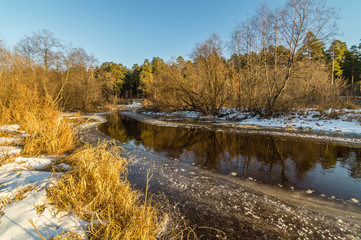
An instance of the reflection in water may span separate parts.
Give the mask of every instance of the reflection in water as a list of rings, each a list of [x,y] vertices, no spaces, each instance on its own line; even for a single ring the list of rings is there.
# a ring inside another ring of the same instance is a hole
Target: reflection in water
[[[318,143],[313,141],[297,140],[261,135],[238,134],[207,130],[196,128],[191,129],[187,128],[163,127],[142,123],[120,114],[110,114],[107,122],[98,128],[109,136],[125,143],[132,143],[183,161],[196,164],[209,169],[214,169],[222,173],[234,173],[243,178],[251,177],[265,183],[278,184],[304,189],[314,189],[318,192],[343,198],[356,198],[361,200],[361,149],[348,147],[327,143]]]

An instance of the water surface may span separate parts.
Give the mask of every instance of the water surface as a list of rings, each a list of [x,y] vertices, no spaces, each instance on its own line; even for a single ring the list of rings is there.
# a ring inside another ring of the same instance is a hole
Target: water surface
[[[144,123],[125,116],[120,113],[108,115],[108,122],[100,126],[99,130],[109,136],[127,144],[132,145],[156,152],[171,158],[190,163],[225,174],[231,174],[241,178],[252,178],[267,184],[280,185],[297,189],[308,189],[313,190],[317,193],[346,199],[355,198],[361,200],[361,148],[343,146],[336,144],[294,139],[263,135],[231,133],[194,128],[171,127],[157,126]]]

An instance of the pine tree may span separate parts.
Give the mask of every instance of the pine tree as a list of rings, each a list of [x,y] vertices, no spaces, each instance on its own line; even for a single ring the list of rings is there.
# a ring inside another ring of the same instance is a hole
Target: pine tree
[[[345,56],[345,60],[342,66],[343,74],[343,75],[348,81],[348,83],[353,85],[355,82],[359,81],[361,72],[361,54],[360,50],[354,44],[346,54]]]
[[[142,91],[143,95],[144,96],[148,95],[151,91],[151,86],[153,81],[152,66],[152,65],[147,58],[145,60],[142,66],[141,65],[141,69],[139,77],[140,83],[139,89]]]
[[[328,51],[328,62],[329,66],[335,77],[341,77],[343,73],[342,67],[341,67],[344,62],[346,54],[348,50],[346,43],[339,40],[334,40],[331,45]]]
[[[326,59],[325,53],[323,48],[325,44],[318,39],[310,30],[305,37],[304,46],[304,53],[305,57],[311,60],[322,60]]]

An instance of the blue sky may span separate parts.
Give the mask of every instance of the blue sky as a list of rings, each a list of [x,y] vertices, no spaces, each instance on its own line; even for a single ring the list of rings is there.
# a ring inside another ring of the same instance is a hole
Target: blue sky
[[[2,0],[0,7],[0,37],[10,47],[26,34],[42,29],[47,29],[54,33],[56,37],[67,43],[71,42],[75,46],[83,47],[87,52],[92,54],[98,58],[100,63],[107,61],[113,61],[131,67],[134,63],[142,64],[145,58],[150,59],[156,55],[166,60],[180,55],[187,57],[196,43],[205,40],[213,33],[219,34],[224,42],[229,40],[230,33],[237,22],[241,22],[253,15],[256,8],[264,0],[142,0],[104,1],[84,0]],[[361,33],[361,0],[329,0],[330,6],[341,8],[340,31],[344,35],[337,37],[346,42],[348,46],[360,43]],[[266,0],[271,6],[281,6],[286,0]]]

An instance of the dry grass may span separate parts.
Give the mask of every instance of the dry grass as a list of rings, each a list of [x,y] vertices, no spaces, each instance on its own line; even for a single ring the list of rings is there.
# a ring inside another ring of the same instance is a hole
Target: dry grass
[[[97,147],[85,146],[66,158],[73,170],[67,173],[49,190],[48,195],[52,202],[61,210],[71,211],[91,223],[88,230],[90,239],[153,239],[157,236],[159,227],[159,217],[158,212],[147,199],[143,203],[140,193],[134,191],[126,180],[127,170],[127,162],[125,158],[120,157],[120,150],[115,147],[108,147],[105,143]],[[2,75],[0,70],[0,124],[16,123],[21,125],[23,130],[30,134],[23,142],[24,146],[23,154],[28,155],[51,154],[60,154],[74,149],[74,132],[69,121],[65,121],[57,110],[51,99],[45,96],[38,96],[35,90],[24,83],[26,79],[13,75]],[[16,194],[16,200],[21,200],[32,188],[26,187]],[[10,201],[4,198],[0,207],[5,206]],[[9,162],[10,158],[2,158],[3,163]]]
[[[15,196],[13,200],[14,202],[16,201],[20,201],[24,199],[30,191],[34,190],[35,188],[33,184],[30,184],[23,186],[18,189],[15,194]]]
[[[105,103],[103,107],[104,109],[102,110],[112,111],[116,111],[118,108],[116,103],[107,103],[106,104]]]
[[[0,131],[0,137],[5,137],[9,138],[14,136],[15,135],[19,133],[16,132],[2,131]]]
[[[1,157],[0,155],[0,166],[2,166],[2,165],[10,163],[15,161],[15,155],[6,155]],[[1,155],[1,151],[0,153]]]
[[[97,147],[93,147],[88,145],[78,150],[67,159],[73,170],[67,173],[52,187],[48,191],[48,197],[60,210],[73,211],[75,214],[91,223],[88,230],[90,239],[155,239],[157,235],[160,224],[160,218],[157,210],[151,204],[147,196],[142,203],[140,194],[132,189],[126,179],[127,173],[127,163],[126,159],[120,156],[121,153],[118,147],[112,146],[109,147],[105,142]]]
[[[36,116],[31,116],[27,119],[26,123],[28,128],[31,135],[25,138],[24,143],[24,147],[23,154],[28,155],[51,154],[61,154],[69,151],[73,149],[75,144],[74,139],[74,132],[69,123],[63,120],[61,116],[55,112],[54,114],[42,119],[36,118]]]
[[[45,154],[58,154],[66,152],[74,148],[74,134],[69,124],[62,119],[60,112],[57,111],[54,103],[49,95],[44,94],[39,91],[39,82],[31,64],[27,62],[22,58],[15,55],[9,54],[1,57],[0,66],[0,124],[20,124],[23,130],[32,135],[24,140],[24,154],[30,155]]]
[[[10,198],[6,197],[1,197],[0,202],[0,210],[4,207],[5,207],[11,203],[11,202]]]
[[[6,124],[9,123],[16,123],[21,124],[22,128],[31,135],[24,139],[24,149],[23,154],[28,155],[51,154],[60,154],[72,150],[74,147],[74,132],[69,123],[64,120],[50,99],[42,99],[25,87],[20,85],[13,91],[17,93],[15,97],[10,93],[5,99],[12,99],[12,101],[8,101],[0,102],[0,123]]]
[[[75,232],[72,231],[68,232],[70,231],[66,232],[65,232],[61,234],[56,235],[54,238],[48,240],[81,240],[83,239],[81,235]]]

